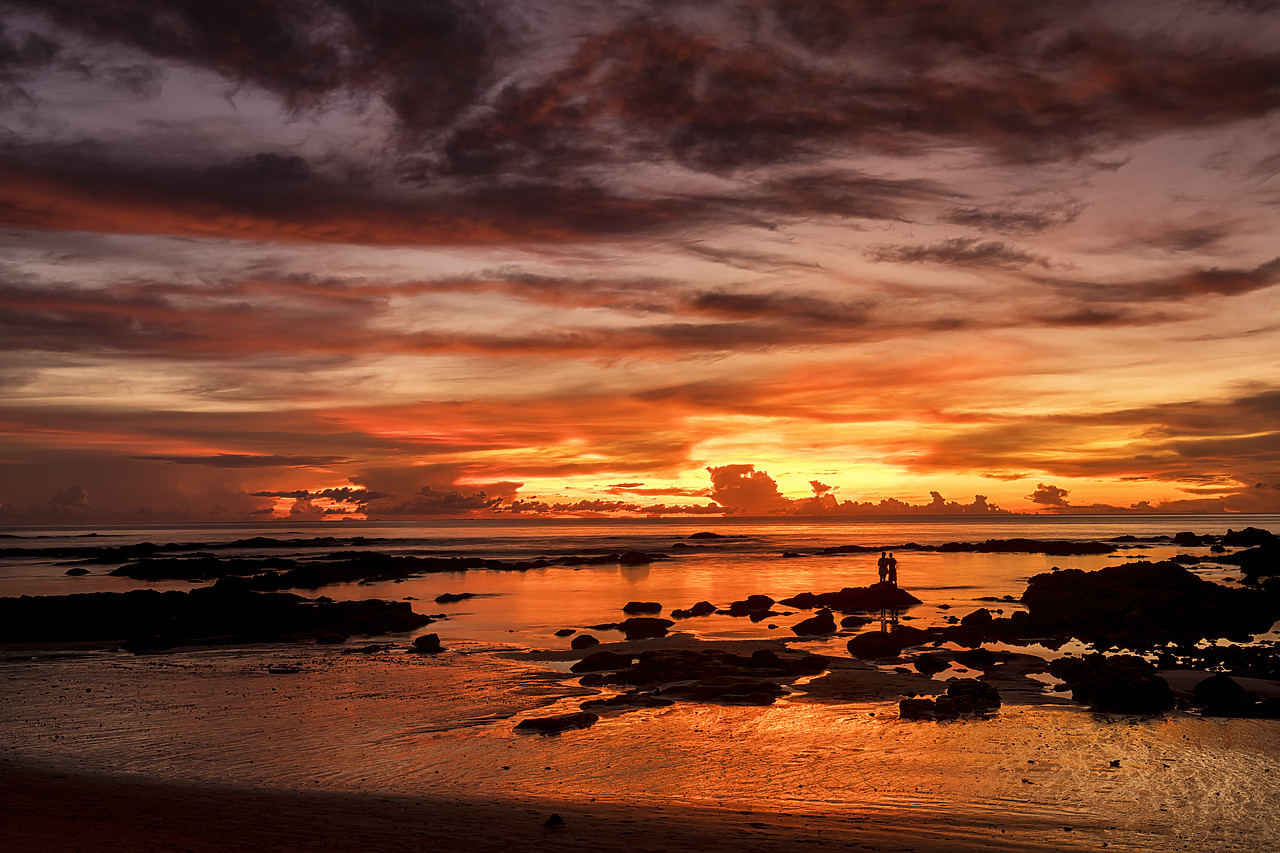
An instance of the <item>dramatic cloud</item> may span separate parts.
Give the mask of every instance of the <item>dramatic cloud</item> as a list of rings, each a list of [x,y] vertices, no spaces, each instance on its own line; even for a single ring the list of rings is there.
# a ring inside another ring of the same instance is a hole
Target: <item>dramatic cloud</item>
[[[883,3],[878,0],[726,0],[710,3],[459,0],[0,0],[0,409],[0,514],[8,523],[548,515],[754,514],[885,515],[1103,511],[1277,511],[1280,280],[1277,136],[1280,23],[1272,3],[1204,1]]]

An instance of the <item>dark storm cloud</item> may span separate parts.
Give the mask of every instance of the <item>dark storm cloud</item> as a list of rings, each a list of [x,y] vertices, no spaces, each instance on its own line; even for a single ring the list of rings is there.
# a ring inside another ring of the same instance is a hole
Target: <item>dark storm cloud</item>
[[[495,53],[506,41],[500,24],[474,4],[437,0],[228,0],[212,3],[203,0],[6,0],[6,5],[45,14],[67,29],[101,41],[131,47],[158,59],[185,63],[210,69],[234,83],[255,85],[276,94],[294,109],[317,106],[329,95],[347,92],[379,95],[394,111],[406,128],[430,127],[451,118],[474,102],[492,75]]]
[[[348,462],[343,457],[331,456],[259,455],[219,453],[207,456],[167,455],[142,455],[131,457],[143,461],[155,461],[220,468],[290,468],[321,467]]]
[[[869,258],[877,262],[937,264],[947,266],[977,266],[987,268],[1016,269],[1032,265],[1048,268],[1052,265],[1047,258],[1032,254],[1001,241],[982,241],[975,238],[952,238],[928,245],[888,245],[879,247],[869,253]]]
[[[342,487],[315,491],[304,489],[291,490],[257,491],[248,494],[255,497],[270,497],[291,498],[299,500],[309,500],[322,498],[341,503],[364,504],[371,500],[381,500],[394,497],[388,493],[359,488]]]

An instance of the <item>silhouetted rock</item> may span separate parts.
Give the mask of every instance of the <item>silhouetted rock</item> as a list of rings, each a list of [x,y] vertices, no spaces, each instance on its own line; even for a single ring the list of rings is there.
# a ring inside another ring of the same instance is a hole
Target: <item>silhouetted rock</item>
[[[874,621],[872,618],[856,615],[850,615],[842,618],[840,622],[841,627],[846,628],[851,628],[860,627],[869,624]]]
[[[64,574],[67,576],[83,576],[91,573],[88,569],[79,567],[68,569]]]
[[[714,613],[716,610],[715,605],[708,601],[703,600],[696,603],[691,607],[687,609],[676,609],[671,612],[671,618],[680,619],[704,616]]]
[[[732,602],[727,611],[728,615],[737,617],[748,616],[753,613],[763,613],[769,611],[775,600],[765,594],[755,594],[747,597],[746,599]]]
[[[1229,529],[1220,539],[1221,543],[1225,545],[1250,547],[1255,546],[1263,546],[1280,542],[1280,536],[1263,529],[1252,527],[1247,527],[1239,531]]]
[[[670,627],[675,624],[672,620],[650,617],[632,617],[618,624],[618,629],[624,632],[626,639],[630,640],[656,638],[666,636]]]
[[[634,551],[629,551],[620,555],[617,561],[623,565],[637,565],[646,564],[651,562],[662,555],[653,555],[646,553]]]
[[[566,824],[562,817],[558,814],[553,813],[548,817],[544,823],[545,826],[552,828],[561,828],[566,826]]]
[[[119,593],[87,593],[59,596],[0,598],[0,642],[49,641],[113,641],[161,637],[171,644],[267,642],[296,639],[310,639],[329,631],[351,636],[407,632],[428,623],[430,618],[414,613],[408,603],[377,600],[335,601],[323,598],[312,601],[293,594],[255,592],[245,578],[227,577],[210,586],[185,592],[142,589]]]
[[[444,593],[435,597],[434,601],[437,603],[454,603],[476,597],[476,593],[465,592],[461,593]]]
[[[723,538],[722,535],[714,532],[702,531],[690,535],[687,539],[708,539]]]
[[[1216,541],[1216,538],[1211,536],[1201,536],[1189,531],[1183,531],[1174,535],[1172,542],[1181,547],[1197,547],[1210,544]]]
[[[800,636],[809,635],[821,635],[835,633],[837,628],[832,612],[824,607],[814,616],[798,623],[791,627],[792,632]]]
[[[622,609],[624,613],[633,614],[658,613],[662,611],[662,605],[657,602],[630,601]]]
[[[1074,556],[1112,553],[1118,549],[1115,544],[1100,542],[1075,542],[1059,540],[1038,540],[1018,538],[1004,540],[990,539],[980,543],[950,542],[937,546],[936,551],[944,553],[957,552],[1006,553],[1039,553],[1056,556]]]
[[[336,645],[344,643],[349,639],[347,635],[339,632],[326,631],[318,633],[315,639],[315,644],[328,645]]]
[[[1065,657],[1049,662],[1049,672],[1062,680],[1071,690],[1075,701],[1089,704],[1095,711],[1115,713],[1154,714],[1174,708],[1175,698],[1167,682],[1157,674],[1155,667],[1144,659],[1131,655],[1106,656],[1095,653],[1081,658]]]
[[[899,704],[900,718],[904,720],[942,721],[955,720],[964,717],[989,715],[998,711],[1002,703],[998,691],[993,686],[975,679],[952,679],[948,684],[946,694],[935,699],[912,698],[902,699]]]
[[[905,647],[897,642],[889,632],[877,631],[872,631],[856,635],[848,641],[847,648],[851,656],[862,659],[878,659],[898,656]]]
[[[997,655],[987,648],[973,648],[956,653],[953,657],[955,662],[968,668],[983,670],[994,667],[997,662]]]
[[[599,640],[593,636],[588,634],[582,634],[573,638],[570,644],[571,648],[577,650],[591,647],[599,644]]]
[[[880,582],[867,587],[847,587],[837,592],[816,594],[811,592],[805,592],[777,602],[787,606],[807,609],[825,607],[840,613],[904,609],[922,602],[905,590],[888,582]]]
[[[432,633],[419,636],[415,638],[409,651],[410,653],[425,654],[436,654],[444,651],[437,634]]]
[[[1030,579],[1022,598],[1031,619],[1028,628],[1046,634],[1065,634],[1090,641],[1133,648],[1168,642],[1195,642],[1203,638],[1265,633],[1280,618],[1280,599],[1258,590],[1228,588],[1200,578],[1183,567],[1167,561],[1129,563],[1092,572],[1069,569],[1036,575]]]
[[[727,675],[714,677],[668,689],[664,693],[691,701],[710,702],[729,704],[770,705],[780,696],[788,692],[778,683],[761,678],[737,675]]]
[[[930,653],[925,653],[917,656],[912,663],[916,670],[923,674],[932,675],[946,670],[950,668],[950,663],[936,654]]]
[[[622,669],[631,665],[634,657],[609,651],[599,651],[588,655],[576,663],[570,668],[571,672],[580,673]]]
[[[554,635],[558,637],[565,637],[570,636],[576,633],[576,629],[568,628],[564,628],[556,631]]]
[[[633,710],[645,708],[666,707],[675,704],[674,700],[665,698],[649,693],[637,691],[631,691],[608,698],[588,700],[581,703],[579,708],[596,713],[618,710]]]
[[[529,731],[545,734],[557,734],[567,730],[587,728],[597,722],[599,718],[596,714],[580,711],[573,713],[537,718],[530,718],[523,720],[515,726],[516,730]]]

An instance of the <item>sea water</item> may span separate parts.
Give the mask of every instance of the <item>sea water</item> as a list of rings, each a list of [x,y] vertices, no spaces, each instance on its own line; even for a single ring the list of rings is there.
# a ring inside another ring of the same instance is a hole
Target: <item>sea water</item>
[[[758,814],[807,814],[853,820],[895,812],[980,827],[990,824],[1062,825],[1061,849],[1254,851],[1268,849],[1280,831],[1280,726],[1273,721],[1205,719],[1178,712],[1154,718],[1096,715],[1076,706],[1007,705],[995,719],[954,724],[902,723],[893,702],[813,702],[794,695],[766,708],[685,704],[605,718],[591,728],[550,738],[517,734],[513,724],[526,716],[573,711],[586,691],[553,664],[508,656],[516,651],[567,647],[553,631],[566,627],[616,641],[619,634],[589,626],[619,620],[628,600],[659,601],[665,610],[707,599],[720,606],[758,592],[781,598],[803,591],[823,592],[874,582],[876,553],[821,555],[821,549],[845,545],[880,547],[1006,538],[1090,540],[1258,527],[1280,532],[1277,516],[1140,517],[1017,520],[805,521],[687,520],[430,523],[10,529],[0,548],[164,542],[223,543],[251,537],[361,536],[383,540],[360,550],[510,560],[641,551],[672,556],[643,566],[602,565],[440,573],[393,583],[331,585],[305,594],[349,598],[409,599],[418,611],[446,616],[427,630],[439,632],[449,651],[431,658],[405,654],[343,655],[341,648],[297,645],[190,649],[144,658],[113,651],[9,651],[0,656],[0,756],[26,764],[238,785],[644,803],[657,800]],[[1013,610],[1028,577],[1058,566],[1087,569],[1208,549],[1142,544],[1108,556],[1066,557],[897,550],[901,583],[924,602],[903,615],[924,627],[978,606]],[[184,581],[147,584],[107,575],[112,566],[89,566],[91,575],[71,578],[55,558],[0,558],[0,595],[193,587]],[[678,622],[675,629],[708,639],[791,637],[787,627],[810,613],[777,606],[778,615],[758,623],[719,615]],[[1201,564],[1196,572],[1227,584],[1239,576],[1230,567]],[[829,654],[844,654],[840,637],[802,645]],[[474,592],[478,597],[447,605],[432,600],[443,592]],[[268,553],[304,556],[337,548],[273,548]],[[689,539],[702,530],[719,537]]]

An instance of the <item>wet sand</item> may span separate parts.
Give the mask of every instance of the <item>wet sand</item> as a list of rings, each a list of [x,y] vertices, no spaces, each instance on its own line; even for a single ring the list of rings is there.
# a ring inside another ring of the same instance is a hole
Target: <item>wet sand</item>
[[[4,818],[0,834],[8,853],[187,850],[196,853],[279,850],[325,853],[448,850],[454,853],[508,853],[525,850],[590,852],[620,848],[637,853],[670,853],[674,851],[757,851],[763,853],[813,849],[955,853],[959,851],[1053,851],[1077,847],[1062,826],[1023,820],[975,824],[950,815],[897,813],[895,820],[872,814],[837,817],[682,808],[666,803],[628,805],[593,802],[487,800],[245,788],[160,782],[142,777],[55,773],[0,762],[0,797]],[[553,829],[545,824],[551,814],[559,814],[566,825]]]
[[[682,705],[606,716],[591,728],[551,737],[515,732],[519,719],[574,710],[587,694],[571,678],[501,649],[474,645],[426,658],[394,651],[367,656],[314,647],[192,650],[152,657],[86,652],[0,661],[0,809],[0,848],[7,850],[424,850],[478,851],[631,849],[636,851],[829,849],[907,851],[1011,850],[1254,851],[1279,830],[1280,733],[1272,721],[1202,719],[1182,713],[1154,719],[1106,718],[1073,705],[1008,704],[994,719],[948,724],[900,722],[893,699],[873,697],[922,680],[841,664],[842,681],[768,707]],[[542,824],[554,812],[569,826],[551,831]]]

